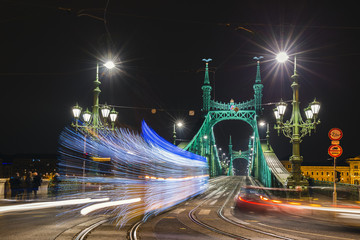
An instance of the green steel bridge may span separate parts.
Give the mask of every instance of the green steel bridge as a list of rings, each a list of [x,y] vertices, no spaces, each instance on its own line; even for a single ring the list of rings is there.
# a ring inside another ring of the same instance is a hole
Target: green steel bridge
[[[208,161],[210,177],[215,177],[221,175],[222,171],[219,155],[216,144],[213,128],[218,122],[229,120],[238,120],[243,121],[249,124],[253,131],[253,135],[250,137],[248,149],[244,151],[233,151],[230,139],[229,147],[230,163],[227,175],[233,175],[233,163],[234,159],[242,158],[248,160],[248,174],[256,178],[266,187],[281,186],[286,186],[286,180],[289,175],[287,171],[282,165],[269,144],[261,143],[258,130],[258,118],[262,111],[262,96],[263,84],[261,83],[260,66],[260,58],[254,57],[257,61],[257,65],[255,81],[253,86],[254,94],[254,98],[250,100],[240,103],[236,103],[232,100],[228,103],[219,102],[211,98],[211,93],[212,89],[209,78],[209,72],[208,65],[211,59],[202,59],[206,62],[205,70],[204,83],[202,87],[203,93],[203,105],[202,110],[205,117],[203,124],[195,136],[184,149],[189,151],[206,157]]]

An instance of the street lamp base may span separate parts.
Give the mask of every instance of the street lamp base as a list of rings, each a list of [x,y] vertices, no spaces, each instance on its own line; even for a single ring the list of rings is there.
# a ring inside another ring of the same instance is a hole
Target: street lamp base
[[[295,179],[291,176],[289,176],[287,180],[286,186],[291,189],[295,189],[298,186],[305,187],[309,186],[309,184],[307,180],[306,179],[302,179],[298,180]]]

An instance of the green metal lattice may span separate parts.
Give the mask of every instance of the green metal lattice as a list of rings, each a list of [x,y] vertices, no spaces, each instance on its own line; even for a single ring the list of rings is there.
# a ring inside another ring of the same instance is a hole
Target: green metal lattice
[[[257,125],[257,119],[260,113],[261,115],[262,93],[263,85],[261,84],[260,69],[260,62],[257,60],[257,70],[255,82],[253,86],[254,94],[254,99],[240,103],[235,103],[233,100],[228,103],[222,103],[211,99],[211,93],[212,89],[209,78],[208,64],[212,59],[202,59],[206,62],[204,82],[202,87],[203,93],[203,106],[202,110],[205,118],[201,127],[189,144],[184,149],[206,157],[209,165],[209,173],[211,177],[219,176],[222,172],[219,155],[216,146],[216,142],[213,130],[213,128],[218,122],[229,120],[238,120],[243,121],[249,124],[253,130],[254,136],[252,146],[246,153],[245,151],[243,156],[249,158],[250,153],[250,149],[252,149],[252,159],[249,163],[249,173],[267,186],[271,186],[271,172],[262,153]]]

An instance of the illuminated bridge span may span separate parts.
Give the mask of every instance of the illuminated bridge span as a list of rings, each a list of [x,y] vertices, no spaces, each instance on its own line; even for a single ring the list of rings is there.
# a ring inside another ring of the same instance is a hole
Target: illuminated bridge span
[[[263,146],[260,141],[257,124],[258,118],[262,110],[262,94],[263,84],[261,83],[260,66],[260,59],[263,57],[253,58],[257,60],[257,70],[255,80],[253,87],[254,93],[254,99],[240,103],[236,103],[232,100],[228,103],[222,103],[211,99],[211,93],[212,89],[209,78],[208,64],[212,59],[204,60],[206,62],[204,82],[202,87],[203,93],[203,106],[202,110],[205,115],[205,119],[200,129],[185,149],[202,156],[206,157],[209,165],[209,171],[211,178],[220,175],[222,171],[218,152],[216,147],[216,143],[213,128],[218,122],[229,120],[239,120],[248,123],[253,130],[252,139],[249,140],[249,146],[248,150],[242,152],[242,154],[238,154],[232,150],[232,146],[229,145],[230,163],[228,175],[233,175],[233,160],[237,158],[243,158],[248,160],[248,174],[258,179],[263,185],[268,187],[277,186],[284,186],[286,183],[286,179],[289,174],[278,159],[270,147]]]

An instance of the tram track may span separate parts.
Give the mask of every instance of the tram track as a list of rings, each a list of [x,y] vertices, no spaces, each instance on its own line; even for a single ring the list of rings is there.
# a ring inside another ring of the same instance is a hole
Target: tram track
[[[279,235],[266,231],[243,224],[236,222],[226,217],[223,213],[224,208],[228,204],[229,200],[233,197],[235,192],[239,187],[240,183],[238,183],[227,197],[227,198],[220,208],[218,209],[217,214],[219,218],[226,222],[241,228],[247,231],[250,231],[260,235],[259,237],[268,238],[270,237],[276,239],[283,239],[289,240],[293,239]],[[202,205],[206,203],[209,199],[205,199],[204,201],[194,208],[189,212],[189,218],[195,223],[202,227],[212,231],[219,234],[236,239],[253,239],[250,237],[227,231],[222,230],[203,221],[196,217],[196,212]]]
[[[209,188],[208,193],[202,197],[197,199],[200,203],[196,204],[196,206],[189,210],[188,214],[188,218],[194,223],[201,227],[221,235],[235,239],[253,239],[254,233],[258,239],[284,239],[289,240],[293,238],[291,238],[279,235],[240,223],[234,221],[225,216],[224,209],[229,202],[230,199],[232,199],[235,193],[239,188],[241,182],[233,179],[226,180],[225,182],[215,181],[213,186]],[[217,217],[227,223],[237,227],[237,229],[242,228],[245,234],[241,234],[228,231],[222,229],[197,217],[197,212],[201,210],[207,202],[214,201],[213,197],[216,195],[223,195],[227,190],[229,193],[226,198],[222,205],[216,211]],[[130,240],[138,240],[139,238],[138,233],[142,224],[144,224],[144,221],[139,221],[132,226],[129,232],[128,236]],[[235,186],[229,190],[222,186]],[[247,183],[251,182],[251,179],[243,179]],[[253,234],[249,234],[250,231]]]
[[[143,220],[141,220],[132,225],[132,226],[128,232],[128,238],[131,240],[138,240],[138,231],[140,227],[145,221]],[[221,178],[217,179],[214,179],[212,182],[215,186],[209,187],[210,188],[206,191],[208,192],[212,192],[213,189],[216,188],[216,185],[220,180],[221,182]],[[209,195],[211,195],[211,193],[206,196],[205,197],[207,201]],[[148,215],[146,219],[150,218],[153,216],[149,215]],[[167,211],[169,211],[168,209]]]
[[[184,238],[185,228],[190,230],[186,234],[192,239],[197,236],[201,239],[206,239],[206,236],[221,239],[304,239],[304,235],[309,235],[309,239],[313,239],[318,236],[325,237],[325,235],[317,233],[308,233],[297,230],[290,230],[278,227],[274,227],[270,224],[260,222],[253,220],[250,216],[250,220],[234,215],[233,204],[232,200],[241,186],[249,184],[251,179],[228,178],[221,181],[213,181],[212,184],[205,193],[165,211],[161,214],[148,214],[141,220],[131,225],[122,230],[123,234],[130,240],[147,239],[166,239],[167,234],[176,234],[174,229],[181,229]],[[105,224],[109,220],[103,219],[95,219],[80,227],[76,227],[76,234],[74,230],[72,239],[79,240],[86,239],[87,236],[95,234],[102,229],[101,225]],[[171,228],[174,223],[176,227]],[[351,239],[349,238],[338,238],[341,239]],[[163,231],[160,229],[168,229]]]
[[[110,220],[105,219],[91,225],[83,230],[78,234],[74,240],[84,240],[91,231],[103,224],[109,221]]]
[[[92,219],[75,225],[68,228],[63,231],[57,235],[53,240],[57,240],[67,238],[72,235],[72,239],[77,240],[82,240],[86,238],[91,231],[103,224],[109,221],[109,219],[105,219],[101,217],[101,218]]]

